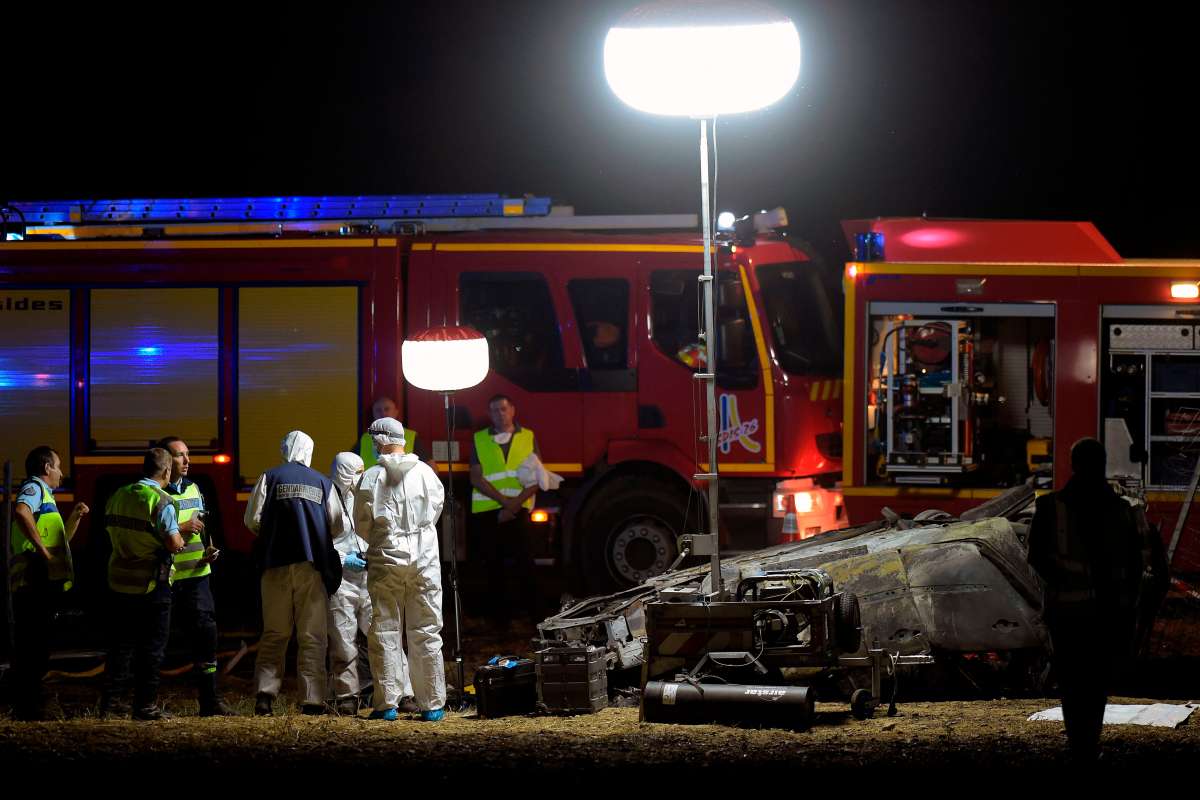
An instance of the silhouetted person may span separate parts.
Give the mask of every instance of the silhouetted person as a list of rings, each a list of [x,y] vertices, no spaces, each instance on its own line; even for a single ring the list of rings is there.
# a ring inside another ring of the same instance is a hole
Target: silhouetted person
[[[1099,757],[1099,745],[1108,690],[1113,674],[1131,654],[1134,640],[1137,598],[1142,569],[1141,541],[1133,509],[1110,488],[1105,478],[1106,452],[1098,440],[1084,437],[1074,444],[1071,451],[1072,477],[1063,489],[1038,498],[1030,535],[1029,561],[1044,583],[1043,615],[1050,634],[1054,665],[1061,693],[1066,733],[1072,758],[1080,763],[1094,762]]]

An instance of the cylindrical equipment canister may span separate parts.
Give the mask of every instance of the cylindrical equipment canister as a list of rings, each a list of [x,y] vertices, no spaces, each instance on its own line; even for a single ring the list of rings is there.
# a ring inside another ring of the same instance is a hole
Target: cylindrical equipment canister
[[[642,699],[642,717],[644,721],[689,724],[716,723],[720,724],[735,723],[763,727],[805,729],[811,725],[814,712],[814,695],[809,687],[724,684],[695,684],[684,682],[651,681],[646,684]]]

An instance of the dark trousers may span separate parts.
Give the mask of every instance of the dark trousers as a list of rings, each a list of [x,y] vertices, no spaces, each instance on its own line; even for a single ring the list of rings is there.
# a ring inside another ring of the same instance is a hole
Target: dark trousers
[[[151,593],[135,595],[109,591],[110,644],[105,667],[105,694],[110,698],[127,699],[132,685],[135,710],[156,705],[160,671],[170,630],[171,588],[168,582],[160,581]]]
[[[523,611],[531,621],[540,621],[532,555],[531,538],[527,511],[523,509],[512,521],[499,522],[499,510],[472,514],[471,528],[486,561],[489,612],[488,617],[494,621],[506,622],[514,618],[513,600],[507,585],[510,578],[515,580]],[[511,568],[505,564],[506,558],[511,558],[513,562]]]
[[[13,707],[18,717],[40,716],[44,705],[42,682],[49,665],[50,641],[55,609],[61,592],[62,583],[51,583],[46,576],[44,561],[31,559],[32,563],[26,569],[27,585],[12,594],[14,621],[14,650],[12,659],[13,677]]]
[[[1122,664],[1126,653],[1111,643],[1122,641],[1119,631],[1112,630],[1112,624],[1107,631],[1095,618],[1058,619],[1049,625],[1055,670],[1061,694],[1065,729],[1072,758],[1080,763],[1092,763],[1098,758],[1105,706],[1112,677]]]
[[[215,672],[218,631],[215,619],[215,608],[210,585],[210,576],[205,576],[180,580],[173,585],[171,606],[187,640],[195,672],[200,675]]]

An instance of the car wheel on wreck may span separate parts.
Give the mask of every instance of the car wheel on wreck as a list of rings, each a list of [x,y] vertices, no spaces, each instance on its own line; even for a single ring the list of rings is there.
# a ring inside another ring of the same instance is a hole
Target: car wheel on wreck
[[[862,628],[860,605],[857,597],[853,592],[844,591],[834,597],[834,635],[836,644],[841,651],[848,654],[857,652],[860,648]]]
[[[687,495],[662,482],[641,475],[617,478],[599,490],[584,507],[579,526],[583,576],[589,590],[596,593],[607,593],[636,585],[665,571],[677,557],[677,537],[682,534],[687,505]]]

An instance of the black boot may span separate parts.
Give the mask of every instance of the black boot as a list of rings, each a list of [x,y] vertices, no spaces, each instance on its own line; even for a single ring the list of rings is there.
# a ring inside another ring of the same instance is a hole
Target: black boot
[[[136,721],[158,721],[171,719],[173,715],[163,709],[156,704],[145,704],[134,710],[131,718]]]
[[[216,686],[216,671],[199,673],[197,677],[199,696],[199,716],[203,717],[222,716],[236,716],[236,712],[227,704],[217,691]]]
[[[255,704],[254,713],[257,716],[272,716],[273,712],[272,706],[274,697],[266,693],[258,693]]]
[[[115,695],[111,695],[106,692],[101,699],[99,709],[99,714],[102,719],[129,719],[132,709],[130,704],[126,698]]]

